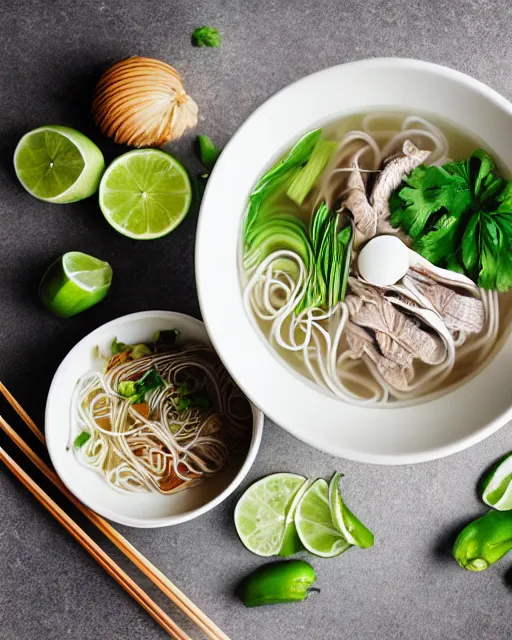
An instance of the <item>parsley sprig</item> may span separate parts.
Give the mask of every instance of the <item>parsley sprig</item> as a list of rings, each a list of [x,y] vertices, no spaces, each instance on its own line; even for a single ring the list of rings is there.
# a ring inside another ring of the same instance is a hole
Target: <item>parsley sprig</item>
[[[477,150],[465,161],[451,162],[440,167],[422,165],[412,172],[390,198],[391,222],[396,227],[400,227],[413,239],[413,249],[432,263],[455,271],[464,272],[483,288],[506,291],[512,288],[512,184],[500,176],[491,157],[484,150]]]

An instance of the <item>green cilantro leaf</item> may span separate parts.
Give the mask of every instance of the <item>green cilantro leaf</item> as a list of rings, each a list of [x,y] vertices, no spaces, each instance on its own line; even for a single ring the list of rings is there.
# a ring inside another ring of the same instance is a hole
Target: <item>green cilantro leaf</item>
[[[193,46],[200,47],[208,47],[219,48],[221,44],[221,39],[220,35],[218,31],[215,27],[204,26],[199,28],[195,29],[192,35],[192,42]]]
[[[441,167],[420,166],[404,179],[402,184],[392,195],[389,201],[391,223],[396,227],[400,227],[413,239],[413,249],[434,264],[456,271],[462,271],[484,288],[505,291],[512,288],[512,182],[508,182],[497,174],[495,164],[488,154],[481,149],[476,151],[465,161],[447,163]]]

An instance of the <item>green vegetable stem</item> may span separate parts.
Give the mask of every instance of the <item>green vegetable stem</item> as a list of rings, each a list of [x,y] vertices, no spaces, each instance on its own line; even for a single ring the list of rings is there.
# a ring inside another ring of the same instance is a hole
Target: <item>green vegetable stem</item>
[[[306,599],[310,591],[319,591],[311,588],[316,578],[314,569],[307,562],[300,560],[268,564],[260,567],[244,579],[238,589],[238,594],[245,607],[253,607],[257,606],[301,601]]]
[[[472,571],[482,571],[499,560],[512,549],[512,511],[489,511],[486,515],[472,522],[460,533],[455,542],[453,550],[454,557],[462,568]]]

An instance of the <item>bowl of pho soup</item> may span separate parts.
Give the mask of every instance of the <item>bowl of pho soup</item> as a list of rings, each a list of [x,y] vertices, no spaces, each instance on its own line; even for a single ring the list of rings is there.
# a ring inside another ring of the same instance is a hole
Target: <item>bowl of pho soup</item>
[[[209,181],[201,209],[196,246],[196,276],[203,318],[214,346],[229,372],[250,399],[278,424],[311,445],[335,455],[361,461],[386,464],[414,463],[449,455],[477,443],[511,418],[512,392],[507,381],[510,374],[512,309],[512,147],[506,133],[512,126],[512,104],[484,84],[451,69],[414,60],[375,59],[332,67],[296,82],[267,101],[242,126],[221,155]]]

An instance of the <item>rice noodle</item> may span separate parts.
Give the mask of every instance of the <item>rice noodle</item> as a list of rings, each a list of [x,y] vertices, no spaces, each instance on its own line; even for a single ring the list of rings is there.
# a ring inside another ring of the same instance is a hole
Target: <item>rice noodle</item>
[[[231,451],[249,436],[251,421],[250,406],[210,349],[203,345],[193,344],[180,349],[147,356],[115,365],[105,373],[96,371],[85,375],[78,382],[72,402],[72,442],[78,433],[87,432],[90,437],[81,448],[74,447],[75,454],[82,464],[105,476],[111,486],[120,491],[172,493],[190,487],[223,468]],[[156,369],[165,385],[148,393],[146,398],[151,418],[146,418],[125,398],[118,393],[119,382],[129,380],[137,380],[152,369]],[[179,411],[174,400],[179,398],[178,387],[185,381],[192,392],[207,392],[212,406],[209,410],[194,408]]]
[[[247,278],[243,293],[243,302],[248,315],[253,317],[264,331],[271,345],[298,369],[323,390],[349,403],[361,406],[407,406],[423,398],[446,392],[452,386],[460,383],[485,363],[499,339],[500,321],[498,292],[466,287],[468,292],[481,300],[485,317],[484,329],[480,333],[469,335],[462,331],[450,335],[447,329],[440,334],[446,347],[446,355],[442,362],[418,372],[405,392],[393,388],[385,381],[368,354],[358,357],[348,347],[344,332],[349,316],[347,304],[341,302],[329,309],[311,308],[296,312],[307,291],[313,272],[295,252],[288,250],[276,250],[259,263],[254,253],[245,273]],[[312,203],[325,201],[331,209],[344,193],[347,178],[355,169],[365,176],[379,171],[384,160],[401,149],[406,139],[431,152],[425,163],[438,166],[450,161],[448,139],[439,128],[424,118],[416,116],[400,118],[395,114],[373,113],[362,118],[361,129],[354,129],[343,136],[329,169],[325,172],[307,205],[309,214]],[[432,322],[444,324],[440,314],[420,291],[400,285],[399,290],[406,300],[400,303],[412,316],[418,306],[431,313]],[[290,273],[280,267],[283,257],[296,265],[296,271]]]

